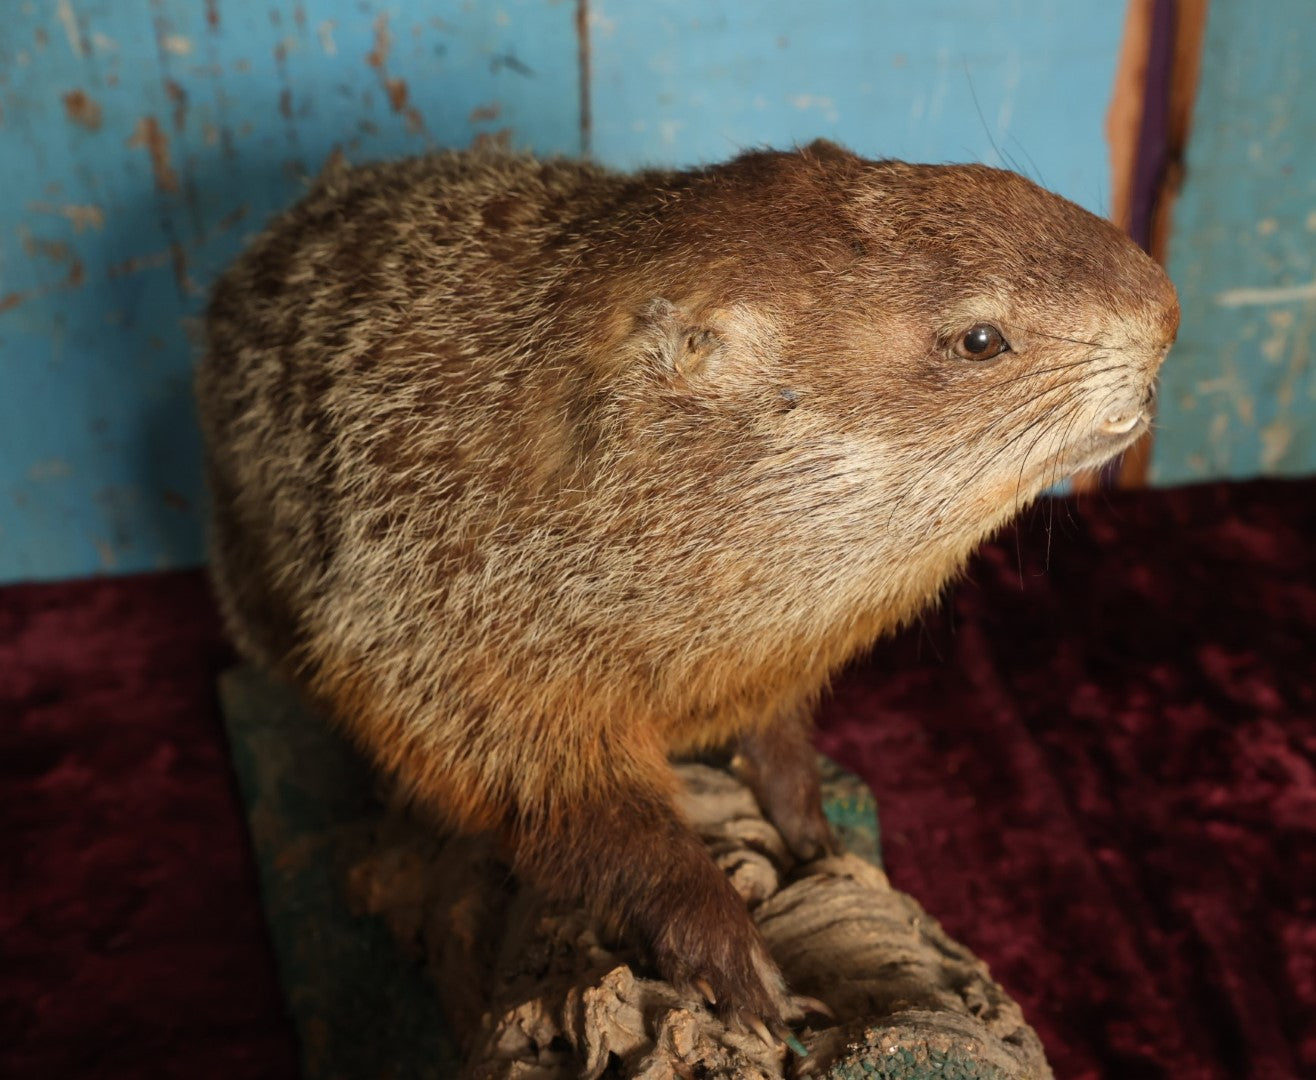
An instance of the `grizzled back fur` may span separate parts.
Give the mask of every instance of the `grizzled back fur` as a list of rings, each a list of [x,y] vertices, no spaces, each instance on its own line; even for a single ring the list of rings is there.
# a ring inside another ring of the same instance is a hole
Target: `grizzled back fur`
[[[474,151],[326,173],[303,202],[273,223],[218,285],[208,316],[209,350],[197,378],[214,496],[214,577],[227,622],[242,650],[301,683],[409,785],[470,827],[555,814],[587,789],[658,780],[667,753],[724,741],[774,716],[808,707],[839,665],[932,600],[978,542],[1054,481],[1116,454],[1143,430],[1154,374],[1177,326],[1178,306],[1165,275],[1110,225],[1015,175],[984,167],[869,162],[822,142],[793,153],[753,153],[705,170],[620,175],[589,164]],[[1000,328],[1009,350],[984,362],[962,354],[964,334],[982,323]]]

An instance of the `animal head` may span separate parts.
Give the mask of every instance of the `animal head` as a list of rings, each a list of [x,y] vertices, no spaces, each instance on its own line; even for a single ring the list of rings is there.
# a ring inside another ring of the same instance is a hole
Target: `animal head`
[[[766,456],[801,474],[823,459],[831,477],[861,478],[868,508],[900,506],[888,524],[922,537],[941,530],[977,539],[1051,484],[1110,459],[1135,441],[1151,421],[1156,373],[1177,332],[1179,309],[1174,289],[1162,269],[1113,225],[1016,174],[979,165],[937,166],[865,161],[827,143],[792,154],[756,153],[693,175],[643,220],[643,257],[617,279],[639,309],[625,353],[661,391],[640,408],[642,428],[693,447],[724,434],[722,466]]]

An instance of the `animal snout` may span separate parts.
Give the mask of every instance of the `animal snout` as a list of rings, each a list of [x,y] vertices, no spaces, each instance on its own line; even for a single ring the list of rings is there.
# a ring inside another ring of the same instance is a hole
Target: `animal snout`
[[[1149,424],[1154,413],[1156,398],[1156,374],[1166,349],[1148,350],[1151,358],[1145,373],[1145,380],[1137,379],[1116,396],[1114,401],[1108,402],[1098,419],[1096,426],[1099,433],[1110,436],[1121,436],[1129,434],[1141,426]]]

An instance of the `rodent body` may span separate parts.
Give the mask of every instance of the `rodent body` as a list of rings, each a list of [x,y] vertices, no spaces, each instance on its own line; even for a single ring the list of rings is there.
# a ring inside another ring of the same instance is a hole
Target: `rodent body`
[[[1145,427],[1154,375],[1177,328],[1178,305],[1164,273],[1112,226],[1017,176],[984,167],[869,162],[821,142],[794,153],[753,153],[701,171],[618,174],[588,164],[473,151],[324,174],[314,190],[259,238],[215,289],[198,387],[215,505],[213,575],[227,622],[242,650],[297,682],[415,797],[461,828],[497,831],[518,871],[554,893],[584,898],[641,937],[668,978],[701,982],[729,1013],[779,1022],[792,1007],[742,905],[673,808],[669,753],[738,744],[761,799],[801,857],[827,849],[808,749],[808,712],[835,669],[934,599],[977,543],[1053,482],[1123,450]]]

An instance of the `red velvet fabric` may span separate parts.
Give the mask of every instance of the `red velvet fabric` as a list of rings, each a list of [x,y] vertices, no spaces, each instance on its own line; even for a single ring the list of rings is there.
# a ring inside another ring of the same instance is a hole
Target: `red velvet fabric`
[[[0,1034],[0,1076],[9,1078],[294,1077],[298,1071],[292,1029],[284,1011],[264,926],[242,812],[229,766],[214,689],[215,675],[233,658],[223,642],[213,605],[200,573],[184,573],[0,589]]]
[[[1205,487],[1111,496],[1039,507],[1017,534],[987,548],[944,616],[884,646],[840,684],[822,722],[821,748],[861,773],[877,793],[892,880],[925,902],[951,933],[987,960],[1041,1034],[1058,1077],[1223,1080],[1316,1077],[1316,482]]]
[[[1316,1075],[1316,480],[1215,486],[1047,504],[981,556],[947,605],[841,678],[820,722],[821,747],[867,779],[878,794],[890,875],[990,964],[1039,1028],[1059,1078],[1281,1079]],[[186,1076],[295,1076],[295,1048],[276,983],[213,695],[213,678],[229,657],[199,574],[5,588],[0,598],[0,1076]]]

